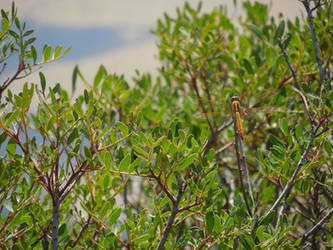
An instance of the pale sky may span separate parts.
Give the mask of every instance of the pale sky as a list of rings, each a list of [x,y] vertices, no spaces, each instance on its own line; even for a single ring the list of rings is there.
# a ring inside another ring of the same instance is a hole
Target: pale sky
[[[110,73],[125,74],[125,79],[130,80],[137,68],[141,72],[155,72],[158,64],[156,42],[148,30],[156,28],[157,19],[163,17],[163,13],[166,12],[173,16],[177,7],[183,7],[185,0],[143,0],[137,1],[129,0],[16,0],[19,18],[25,20],[29,28],[35,29],[39,45],[38,50],[42,51],[42,44],[73,46],[72,50],[65,58],[48,65],[42,69],[50,86],[58,82],[67,89],[71,89],[71,78],[74,66],[79,63],[81,70],[88,80],[92,80],[100,64],[103,64]],[[276,16],[279,12],[283,12],[284,16],[293,17],[300,14],[303,10],[301,3],[296,0],[272,0],[272,14]],[[233,6],[233,0],[205,0],[203,4],[203,10],[207,11],[222,4],[227,6],[229,17],[242,14],[239,7],[235,10]],[[11,4],[11,0],[1,0],[0,7],[9,11]],[[37,73],[22,81],[25,81],[39,83],[39,77]],[[199,0],[188,1],[192,6],[196,6]],[[22,82],[14,82],[15,88],[21,86]],[[240,7],[242,1],[237,0]],[[263,0],[259,2],[270,2]]]

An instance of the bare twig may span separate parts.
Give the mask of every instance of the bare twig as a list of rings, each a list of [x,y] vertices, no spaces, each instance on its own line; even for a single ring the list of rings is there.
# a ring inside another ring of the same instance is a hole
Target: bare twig
[[[217,127],[215,112],[214,106],[213,103],[210,92],[209,87],[206,81],[206,77],[204,73],[202,72],[201,71],[201,75],[203,79],[204,85],[204,90],[206,93],[209,103],[210,109],[212,116],[212,118],[214,126],[214,131],[216,131]]]
[[[276,229],[278,228],[281,216],[283,214],[285,209],[287,205],[287,201],[286,197],[285,197],[281,207],[279,211],[278,212],[276,222]]]
[[[239,133],[239,130],[236,122],[234,114],[233,116],[234,127],[235,137],[235,147],[237,159],[237,163],[239,174],[241,189],[246,206],[249,214],[252,216],[252,213],[248,202],[244,184],[243,181],[242,167],[244,167],[244,173],[246,177],[246,181],[248,189],[248,192],[250,196],[253,205],[254,202],[249,176],[248,170],[246,162],[246,158],[244,152],[242,141],[242,139]],[[230,107],[232,111],[233,110],[231,101],[230,103]],[[238,144],[239,146],[241,148],[238,148]]]
[[[45,229],[45,227],[41,227],[39,224],[39,226],[42,232],[42,235],[34,242],[29,246],[32,248],[34,248],[38,243],[40,241],[43,239],[46,240],[50,229],[51,223],[51,221]]]
[[[88,220],[86,221],[82,227],[80,232],[76,239],[75,240],[75,241],[70,244],[72,246],[70,247],[75,247],[77,243],[78,243],[82,236],[84,232],[87,228],[90,223],[91,219],[91,215],[89,214]]]
[[[332,192],[325,187],[326,186],[321,185],[320,186],[322,189],[323,194],[328,200],[331,204],[332,206],[333,204],[333,197]],[[320,177],[316,169],[314,168],[312,168],[312,171],[314,175],[315,180],[320,180]]]
[[[315,27],[314,27],[312,11],[315,10],[316,6],[314,9],[311,9],[309,0],[304,0],[300,1],[302,2],[306,10],[310,27],[311,34],[312,40],[314,47],[315,51],[315,55],[319,70],[321,82],[324,83],[326,80],[325,72],[322,65],[323,64],[321,59],[319,49],[318,42],[315,31]]]
[[[315,224],[319,223],[318,222],[312,218],[303,213],[301,210],[296,207],[293,207],[296,211],[297,212],[305,218]],[[332,230],[329,230],[321,225],[322,226],[320,226],[322,230],[324,230],[329,233],[333,235],[333,234]]]
[[[300,90],[300,86],[299,86],[295,71],[294,70],[289,61],[288,56],[285,50],[284,46],[281,41],[282,40],[278,39],[278,44],[284,56],[286,62],[292,74],[292,76],[294,80],[295,87]]]
[[[217,138],[218,134],[231,125],[233,121],[231,118],[230,120],[229,120],[225,122],[212,133],[211,134],[210,138],[208,140],[207,144],[206,144],[203,156],[205,156],[213,146]]]
[[[232,141],[228,143],[223,146],[217,150],[216,149],[215,155],[217,155],[224,151],[230,147],[235,144],[235,141]]]
[[[203,103],[199,90],[197,82],[197,76],[193,74],[187,62],[185,62],[185,68],[188,72],[191,78],[191,82],[190,84],[193,89],[194,87],[195,92],[197,96],[200,108],[201,108],[207,122],[212,133],[214,133],[214,129],[212,125],[208,116],[208,113]]]
[[[237,160],[237,164],[238,168],[239,176],[240,181],[241,189],[245,203],[248,212],[252,217],[252,213],[250,207],[248,203],[247,197],[244,184],[243,181],[242,167],[241,164],[240,153],[238,147],[238,141],[242,139],[240,137],[237,130],[236,124],[236,122],[234,126],[235,134],[235,145]]]
[[[253,194],[250,180],[249,173],[248,169],[245,155],[243,146],[242,139],[243,138],[239,137],[240,153],[241,151],[242,163],[244,168],[244,172],[246,179],[248,191],[250,197],[252,202],[253,205],[254,203],[254,198]]]
[[[284,56],[286,62],[290,71],[291,71],[294,82],[294,83],[296,90],[300,95],[304,104],[305,108],[306,111],[311,123],[313,122],[313,117],[310,112],[307,101],[304,95],[302,94],[301,89],[298,83],[297,77],[295,72],[289,61],[289,59],[284,47],[284,46],[280,39],[278,39],[278,43],[281,50]]]
[[[322,224],[327,220],[330,219],[330,218],[333,214],[333,208],[331,208],[327,214],[315,225],[307,232],[303,235],[302,239],[302,243],[304,243],[307,238],[312,234],[316,232],[320,227],[321,229]]]
[[[306,148],[303,152],[291,177],[288,181],[280,195],[273,205],[266,214],[266,216],[270,213],[278,206],[280,202],[284,197],[288,197],[291,187],[292,189],[293,183],[297,175],[300,170],[304,160],[305,160],[307,155],[310,150],[312,143],[315,137],[316,132],[319,127],[319,125],[315,131],[312,131],[312,133]]]

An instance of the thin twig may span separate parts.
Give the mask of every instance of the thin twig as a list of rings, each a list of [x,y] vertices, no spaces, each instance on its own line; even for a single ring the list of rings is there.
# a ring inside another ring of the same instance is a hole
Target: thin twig
[[[297,212],[305,218],[315,224],[319,223],[318,222],[312,218],[303,213],[301,210],[296,207],[293,207],[296,211]],[[322,226],[320,226],[322,230],[324,230],[328,233],[332,234],[333,236],[333,234],[332,230],[329,230],[321,225]]]
[[[246,206],[249,214],[252,216],[252,213],[250,207],[248,203],[247,196],[245,189],[244,182],[243,184],[242,164],[243,162],[244,171],[246,176],[246,180],[248,188],[248,191],[253,204],[254,201],[252,192],[250,184],[249,176],[247,167],[246,160],[243,148],[242,139],[240,135],[239,134],[235,118],[233,115],[234,130],[235,134],[235,147],[237,159],[237,163],[239,174],[241,189]],[[230,102],[230,108],[232,111],[232,105]],[[239,150],[238,145],[239,143],[240,148],[240,152]]]
[[[230,126],[233,122],[233,120],[231,119],[227,121],[220,126],[217,130],[218,134],[219,133],[225,129],[226,128]]]
[[[213,146],[217,138],[218,134],[231,125],[233,121],[231,118],[230,120],[229,120],[225,122],[212,133],[211,134],[210,138],[208,140],[207,144],[206,144],[203,156],[205,156]]]
[[[287,205],[287,201],[286,197],[285,197],[281,207],[277,215],[276,226],[275,228],[277,229],[278,228],[281,216],[284,212],[285,209]]]
[[[207,78],[203,72],[201,72],[201,75],[203,79],[204,86],[204,90],[206,93],[208,99],[211,112],[212,116],[212,118],[214,126],[214,131],[216,131],[217,127],[215,112],[215,111],[212,99],[208,85],[206,81],[206,77]]]
[[[316,131],[312,131],[312,134],[310,138],[306,148],[303,152],[299,161],[298,162],[296,167],[291,177],[288,181],[279,197],[278,198],[274,203],[273,205],[266,214],[266,216],[272,212],[279,204],[281,200],[285,197],[288,197],[288,195],[295,179],[297,175],[300,170],[304,160],[305,160],[307,155],[310,150],[312,143],[315,137]],[[319,128],[318,126],[316,130]]]
[[[326,80],[325,72],[322,65],[323,64],[321,59],[319,50],[318,41],[316,36],[315,29],[313,21],[313,17],[312,12],[314,9],[312,10],[310,6],[310,1],[308,0],[304,0],[300,1],[302,2],[306,10],[308,17],[310,28],[312,40],[315,50],[315,55],[319,70],[321,82],[324,83]]]
[[[295,71],[294,70],[289,61],[288,56],[282,43],[280,39],[278,39],[278,44],[284,56],[286,62],[292,74],[292,76],[294,80],[295,87],[298,89],[300,89],[300,86],[299,86]]]
[[[230,147],[235,144],[235,141],[232,141],[228,143],[223,146],[217,150],[216,149],[215,155],[217,155],[224,151]]]
[[[240,136],[239,136],[237,128],[235,123],[234,127],[235,133],[235,139],[236,137],[235,145],[237,160],[237,164],[238,168],[239,176],[240,181],[241,189],[245,203],[248,212],[252,217],[252,213],[250,207],[248,203],[247,197],[244,184],[243,182],[243,178],[241,162],[240,155],[238,147],[238,141],[241,140]]]
[[[87,228],[90,223],[91,219],[92,218],[90,214],[89,215],[88,220],[86,221],[82,227],[80,232],[76,239],[75,240],[72,244],[70,244],[72,248],[75,247],[81,238],[84,232]]]
[[[151,167],[150,169],[151,175],[147,177],[149,177],[155,179],[159,185],[163,190],[165,193],[173,203],[177,200],[176,199],[170,192],[167,186],[163,184],[162,179],[161,181],[160,175],[156,175],[153,169]]]
[[[242,163],[244,168],[244,173],[246,178],[247,186],[250,198],[251,198],[252,204],[253,206],[254,204],[254,198],[251,185],[247,163],[244,151],[242,140],[242,139],[239,135],[239,142],[241,155],[242,159]]]
[[[333,214],[333,208],[331,208],[327,214],[314,226],[307,232],[303,235],[301,244],[304,243],[307,238],[312,234],[316,232],[322,225],[326,220],[330,219],[330,218]]]
[[[297,77],[295,72],[289,61],[289,59],[284,47],[284,46],[279,38],[278,41],[278,43],[281,50],[284,56],[286,62],[288,66],[290,71],[291,71],[294,82],[295,87],[295,91],[299,93],[302,99],[306,112],[311,123],[312,125],[314,122],[314,120],[309,108],[308,105],[307,101],[304,95],[302,94],[301,89],[298,83]]]
[[[191,78],[191,85],[194,89],[198,99],[199,105],[200,106],[202,110],[206,120],[212,133],[214,132],[213,126],[212,125],[208,116],[208,113],[203,103],[198,87],[196,75],[193,75],[191,70],[186,61],[185,63],[185,67],[189,74]]]

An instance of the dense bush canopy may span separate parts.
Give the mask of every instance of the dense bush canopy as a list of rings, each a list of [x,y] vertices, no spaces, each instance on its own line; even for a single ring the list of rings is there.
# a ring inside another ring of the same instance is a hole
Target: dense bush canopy
[[[27,30],[25,24],[18,19],[15,6],[9,11],[2,10],[2,24],[0,34],[0,54],[1,74],[5,69],[6,61],[13,56],[19,56],[17,72],[11,77],[0,82],[1,106],[0,137],[0,247],[8,249],[36,248],[71,249],[280,249],[308,248],[319,249],[333,246],[333,184],[332,161],[333,133],[332,125],[333,107],[332,73],[333,67],[333,33],[332,2],[303,0],[305,20],[270,17],[267,5],[245,1],[242,5],[247,15],[236,25],[229,19],[223,7],[218,7],[208,13],[202,13],[200,4],[194,8],[187,4],[177,11],[176,18],[165,14],[152,32],[157,37],[161,66],[157,77],[140,73],[129,83],[124,76],[109,73],[104,66],[100,66],[93,82],[88,82],[77,65],[73,72],[73,94],[78,82],[86,87],[75,99],[58,84],[54,87],[49,87],[46,76],[40,71],[40,83],[25,83],[19,95],[12,94],[8,87],[17,80],[39,69],[39,65],[53,61],[65,55],[60,46],[54,49],[46,44],[40,57],[34,45],[33,30]],[[31,101],[36,95],[39,101],[37,111],[30,111]]]

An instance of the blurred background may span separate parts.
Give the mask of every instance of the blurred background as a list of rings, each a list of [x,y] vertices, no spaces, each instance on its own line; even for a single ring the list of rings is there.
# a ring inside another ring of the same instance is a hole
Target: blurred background
[[[53,49],[58,45],[65,47],[73,46],[71,51],[63,58],[53,63],[47,64],[42,68],[49,86],[60,82],[63,87],[69,90],[71,89],[71,78],[74,67],[78,64],[85,77],[91,82],[99,66],[102,63],[110,73],[124,74],[126,79],[130,80],[135,75],[135,71],[156,73],[156,67],[158,66],[156,40],[150,33],[150,30],[155,28],[158,19],[163,17],[163,13],[167,12],[171,17],[176,17],[176,7],[182,8],[186,1],[180,0],[142,0],[138,1],[128,0],[98,0],[94,1],[88,0],[19,0],[15,1],[18,10],[18,18],[27,23],[27,29],[34,29],[37,38],[36,49],[41,53],[44,44],[52,45]],[[299,1],[293,0],[265,1],[259,1],[269,3],[272,15],[277,16],[281,12],[287,17],[291,18],[302,15],[303,7]],[[221,5],[226,6],[228,15],[236,22],[238,17],[242,15],[242,0],[207,0],[203,2],[203,12]],[[21,83],[17,81],[10,87],[15,92],[21,89],[22,83],[26,81],[39,83],[39,77],[37,73],[24,79]],[[12,0],[1,0],[0,9],[10,10]],[[13,73],[17,66],[12,64],[4,75],[0,76],[0,80],[4,81],[5,77]],[[199,0],[188,1],[193,6],[197,6]]]

